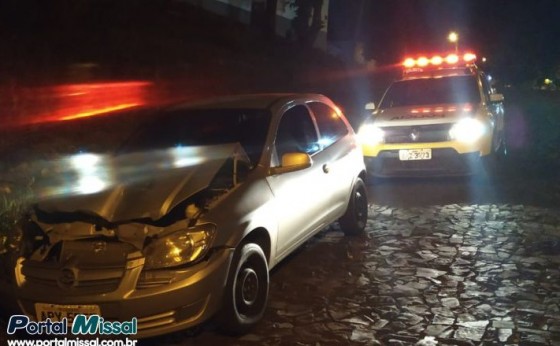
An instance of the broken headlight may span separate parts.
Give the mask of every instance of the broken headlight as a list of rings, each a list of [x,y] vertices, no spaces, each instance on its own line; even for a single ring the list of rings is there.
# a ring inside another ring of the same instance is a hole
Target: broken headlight
[[[177,231],[163,237],[152,240],[144,249],[145,263],[145,269],[158,269],[178,266],[194,262],[204,257],[208,251],[214,238],[215,232],[215,225],[211,224],[203,224],[184,230]]]

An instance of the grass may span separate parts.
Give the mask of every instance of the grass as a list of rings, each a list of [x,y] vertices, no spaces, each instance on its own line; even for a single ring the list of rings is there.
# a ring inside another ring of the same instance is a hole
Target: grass
[[[531,90],[509,90],[505,92],[506,100],[506,128],[508,136],[508,140],[511,152],[524,158],[546,163],[549,164],[558,164],[560,160],[560,118],[560,92],[547,92]]]

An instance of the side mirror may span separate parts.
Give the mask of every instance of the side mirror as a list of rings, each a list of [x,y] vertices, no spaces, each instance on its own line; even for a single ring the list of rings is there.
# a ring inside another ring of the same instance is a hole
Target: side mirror
[[[504,101],[504,97],[503,94],[490,94],[490,101],[493,102],[500,102]]]
[[[272,167],[270,173],[273,175],[291,172],[301,170],[312,166],[312,159],[308,154],[299,152],[294,152],[292,153],[287,153],[282,156],[281,165],[280,167]]]
[[[365,105],[365,110],[372,111],[376,109],[375,103],[374,102],[370,102]]]

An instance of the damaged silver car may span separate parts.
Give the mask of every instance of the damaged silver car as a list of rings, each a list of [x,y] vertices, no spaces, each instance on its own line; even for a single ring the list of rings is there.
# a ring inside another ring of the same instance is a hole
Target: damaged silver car
[[[108,321],[138,320],[138,337],[149,337],[191,327],[213,318],[224,333],[245,333],[263,317],[267,300],[270,269],[317,232],[337,220],[346,234],[359,234],[365,227],[368,205],[364,182],[365,172],[362,153],[351,127],[341,111],[326,97],[312,94],[239,96],[179,106],[159,113],[135,132],[113,156],[82,153],[66,159],[64,166],[47,185],[42,198],[20,223],[22,248],[15,269],[18,303],[23,312],[35,320],[69,318],[78,314],[98,314]]]

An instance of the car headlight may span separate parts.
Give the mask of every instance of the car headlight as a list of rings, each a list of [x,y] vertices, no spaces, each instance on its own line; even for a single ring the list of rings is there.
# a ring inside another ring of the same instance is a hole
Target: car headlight
[[[485,131],[485,127],[483,123],[477,119],[471,118],[464,118],[452,126],[449,133],[451,139],[466,143],[473,143],[480,139],[484,135]]]
[[[215,232],[215,225],[211,224],[203,224],[189,229],[177,231],[163,237],[155,239],[145,247],[143,252],[145,257],[145,269],[157,269],[178,266],[197,261],[206,255],[214,238]]]
[[[361,143],[365,144],[374,145],[379,144],[384,142],[384,138],[385,134],[383,130],[379,127],[375,125],[370,123],[371,124],[365,124],[361,126],[358,132],[358,137]]]

